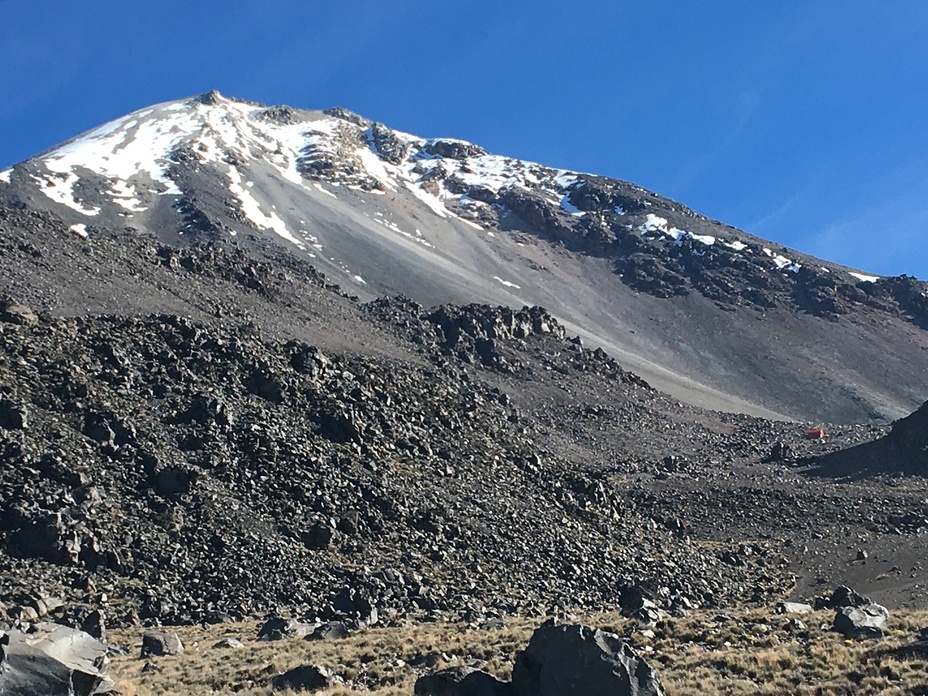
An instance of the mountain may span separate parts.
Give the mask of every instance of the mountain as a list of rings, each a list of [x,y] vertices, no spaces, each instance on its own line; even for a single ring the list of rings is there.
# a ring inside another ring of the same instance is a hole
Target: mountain
[[[313,112],[242,102],[212,92],[195,98],[161,104],[122,117],[0,173],[0,204],[3,208],[5,281],[8,295],[59,314],[169,311],[207,317],[218,308],[184,289],[184,248],[256,254],[278,268],[312,266],[347,293],[364,300],[401,294],[427,306],[446,304],[541,305],[590,347],[600,347],[647,382],[689,404],[774,418],[845,423],[895,419],[922,403],[928,368],[928,284],[910,277],[878,277],[804,255],[712,220],[634,184],[489,154],[477,145],[449,138],[425,139],[399,132],[340,108]],[[111,261],[147,252],[170,255],[175,277],[150,286],[146,274]],[[28,234],[13,244],[23,227],[53,227],[70,242],[48,238],[44,252]],[[286,331],[284,317],[258,319]],[[94,253],[106,242],[109,259]]]
[[[765,606],[790,594],[811,598],[829,584],[853,584],[883,602],[924,606],[928,482],[924,475],[924,410],[890,428],[877,422],[921,404],[926,364],[925,284],[912,278],[878,278],[779,248],[628,183],[494,156],[467,142],[407,136],[340,109],[317,113],[245,103],[210,94],[134,113],[0,173],[0,501],[0,615],[27,621],[48,610],[75,626],[100,606],[112,623],[185,623],[255,617],[271,611],[364,624],[610,609],[683,614],[695,607]],[[810,426],[785,417],[814,420],[824,437],[805,438]],[[855,452],[883,452],[859,471]]]

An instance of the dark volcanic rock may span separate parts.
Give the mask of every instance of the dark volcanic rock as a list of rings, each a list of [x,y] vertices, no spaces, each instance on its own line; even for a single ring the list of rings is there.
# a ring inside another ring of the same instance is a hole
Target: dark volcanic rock
[[[870,599],[845,586],[839,586],[832,594],[829,598],[820,604],[822,608],[862,607],[871,603]]]
[[[910,415],[893,422],[890,432],[873,441],[830,453],[816,459],[814,473],[825,476],[840,477],[877,476],[883,474],[903,474],[913,476],[928,477],[928,401]]]
[[[106,633],[105,612],[101,609],[96,609],[88,614],[81,623],[81,630],[100,641],[106,642]]]
[[[339,621],[332,621],[321,624],[310,633],[306,637],[307,640],[325,640],[346,638],[349,634],[348,626],[343,622]]]
[[[284,125],[295,123],[299,121],[299,115],[293,108],[286,106],[280,105],[278,106],[270,107],[259,114],[259,118],[279,124]]]
[[[738,483],[739,467],[755,464],[774,442],[792,440],[792,426],[689,410],[650,388],[599,349],[590,350],[543,309],[472,305],[425,308],[402,298],[384,298],[361,306],[312,282],[300,292],[314,292],[313,312],[334,301],[344,324],[321,324],[316,337],[336,336],[324,349],[287,334],[280,340],[226,306],[215,316],[45,316],[36,325],[0,330],[0,397],[28,411],[27,429],[0,429],[0,499],[13,502],[0,507],[0,569],[8,606],[39,584],[74,587],[77,574],[118,590],[128,613],[106,617],[113,626],[131,618],[182,624],[286,610],[288,615],[361,624],[420,612],[491,615],[537,611],[538,606],[617,608],[624,586],[644,586],[663,612],[740,600],[766,602],[791,583],[773,536],[768,548],[746,551],[720,539],[744,533],[767,539],[767,524],[790,524],[790,536],[826,524],[878,524],[910,511],[874,503],[874,522],[814,491],[797,493]],[[283,287],[273,269],[231,251],[174,249],[171,254],[185,283],[204,278],[196,293],[218,283],[234,283],[248,301],[264,303]],[[371,338],[362,355],[345,350],[343,330]],[[163,256],[153,247],[150,261],[162,269]],[[794,443],[796,458],[806,453],[807,443]],[[87,602],[76,587],[70,599]]]
[[[0,322],[24,325],[37,324],[38,318],[34,311],[27,305],[10,300],[0,301]]]
[[[15,531],[11,538],[12,545],[23,555],[45,559],[57,564],[68,565],[79,565],[82,551],[82,536],[62,511],[52,513],[42,513],[37,518],[24,520],[22,526]]]
[[[512,675],[513,693],[517,696],[587,696],[591,694],[611,694],[627,696],[660,696],[664,692],[652,668],[630,647],[613,634],[581,625],[559,625],[549,620],[535,631],[527,648],[517,655]]]
[[[154,488],[159,494],[169,496],[189,493],[198,478],[198,473],[194,470],[182,467],[165,467],[157,472],[154,481]]]
[[[928,474],[928,402],[925,402],[922,406],[910,415],[895,422],[890,432],[883,442],[889,451],[902,465],[905,470],[924,474]]]
[[[269,617],[259,629],[257,636],[257,640],[268,641],[280,640],[293,637],[310,635],[316,629],[315,625],[306,623],[291,619],[287,619],[280,617]]]
[[[362,127],[368,127],[372,125],[371,121],[343,107],[332,107],[324,110],[324,114],[336,117]]]
[[[511,684],[498,681],[492,676],[484,672],[467,667],[451,667],[420,677],[416,682],[414,688],[414,696],[511,696],[513,692]]]
[[[446,158],[464,160],[468,158],[487,154],[484,149],[476,145],[462,141],[449,139],[436,139],[427,142],[425,146],[422,148],[424,152]]]
[[[273,690],[284,690],[289,689],[299,692],[303,691],[312,692],[328,688],[339,682],[326,667],[314,665],[302,665],[294,668],[275,677],[272,681]]]
[[[175,655],[184,651],[182,643],[177,633],[168,631],[154,630],[146,632],[143,636],[141,651],[141,657]]]
[[[382,158],[394,164],[398,164],[404,160],[408,153],[408,148],[392,130],[379,123],[375,123],[370,130],[370,136],[374,146]]]
[[[9,430],[22,430],[26,428],[28,424],[28,410],[24,407],[6,399],[0,399],[0,427]]]

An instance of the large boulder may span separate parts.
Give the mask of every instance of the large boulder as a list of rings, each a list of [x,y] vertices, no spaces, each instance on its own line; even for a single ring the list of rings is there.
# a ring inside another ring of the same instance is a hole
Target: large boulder
[[[304,623],[293,619],[288,619],[277,616],[270,616],[259,629],[257,639],[263,641],[273,641],[296,637],[306,636],[313,633],[317,629],[317,624]]]
[[[346,638],[349,634],[349,628],[343,621],[331,621],[322,624],[315,628],[312,632],[305,636],[305,640],[326,640]]]
[[[777,611],[780,613],[792,613],[805,614],[810,613],[814,610],[811,605],[804,603],[784,601],[777,605]]]
[[[13,543],[23,555],[29,558],[42,558],[57,564],[80,566],[83,536],[75,527],[64,511],[41,513],[36,518],[28,520],[13,536]]]
[[[874,603],[861,606],[847,606],[837,608],[833,623],[834,630],[849,638],[855,639],[868,638],[880,638],[885,634],[889,612],[886,608]]]
[[[526,649],[517,655],[512,676],[513,696],[589,696],[593,694],[605,696],[662,696],[664,692],[654,671],[633,649],[614,634],[582,625],[560,625],[550,620],[535,631]]]
[[[492,676],[484,672],[467,667],[450,667],[419,678],[416,682],[414,688],[414,696],[512,696],[512,685],[498,681]]]
[[[106,642],[106,630],[105,621],[106,619],[104,610],[98,608],[87,615],[82,621],[80,626],[81,630],[104,643]]]
[[[158,630],[149,630],[143,636],[141,652],[141,657],[175,655],[183,652],[184,650],[181,640],[177,633],[173,632]]]
[[[119,693],[106,672],[108,662],[106,646],[84,632],[56,624],[42,623],[36,625],[28,632],[12,631],[8,633],[0,632],[0,694],[7,696],[98,696]]]
[[[301,665],[275,677],[272,682],[273,690],[285,690],[313,692],[326,689],[336,684],[340,681],[325,667],[314,665]]]
[[[831,608],[838,609],[842,607],[860,607],[865,606],[871,603],[870,599],[858,593],[852,589],[846,586],[841,586],[836,588],[830,597],[822,602],[822,608]]]

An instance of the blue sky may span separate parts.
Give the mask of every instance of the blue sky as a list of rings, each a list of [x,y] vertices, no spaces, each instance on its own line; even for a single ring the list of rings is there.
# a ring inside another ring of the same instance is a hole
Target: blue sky
[[[387,125],[423,136],[453,136],[476,142],[493,152],[629,180],[680,201],[702,213],[793,248],[877,273],[928,276],[928,4],[923,0],[781,1],[719,0],[709,3],[621,0],[450,3],[432,0],[342,0],[338,3],[289,0],[131,3],[99,0],[20,3],[0,0],[0,169],[97,125],[142,106],[216,89],[229,96],[308,109],[342,105]]]

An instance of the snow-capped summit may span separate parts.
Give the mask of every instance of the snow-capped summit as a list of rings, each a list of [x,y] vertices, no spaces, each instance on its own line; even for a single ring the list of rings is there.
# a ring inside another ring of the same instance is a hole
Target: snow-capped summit
[[[427,248],[443,247],[447,241],[430,229],[438,216],[453,225],[492,234],[517,218],[574,249],[609,256],[629,238],[667,243],[670,255],[704,255],[716,240],[714,224],[684,208],[634,185],[487,153],[477,145],[451,138],[426,139],[396,131],[340,108],[323,111],[302,111],[283,106],[270,108],[209,93],[194,98],[155,105],[112,121],[0,175],[0,184],[36,190],[48,203],[69,208],[81,232],[96,224],[158,225],[182,233],[225,230],[231,236],[245,228],[270,232],[314,258],[321,249],[318,236],[308,228],[300,205],[289,205],[288,200],[332,198],[353,205],[374,195],[400,199],[421,225],[382,212],[369,217],[389,230]],[[736,256],[753,251],[757,264],[798,273],[800,263],[756,244],[752,250],[744,235],[728,229],[717,248]],[[640,269],[628,269],[641,290],[655,284],[658,295],[679,291],[661,279],[641,278]],[[203,206],[204,189],[214,192],[223,206]],[[33,195],[29,204],[43,206]]]

